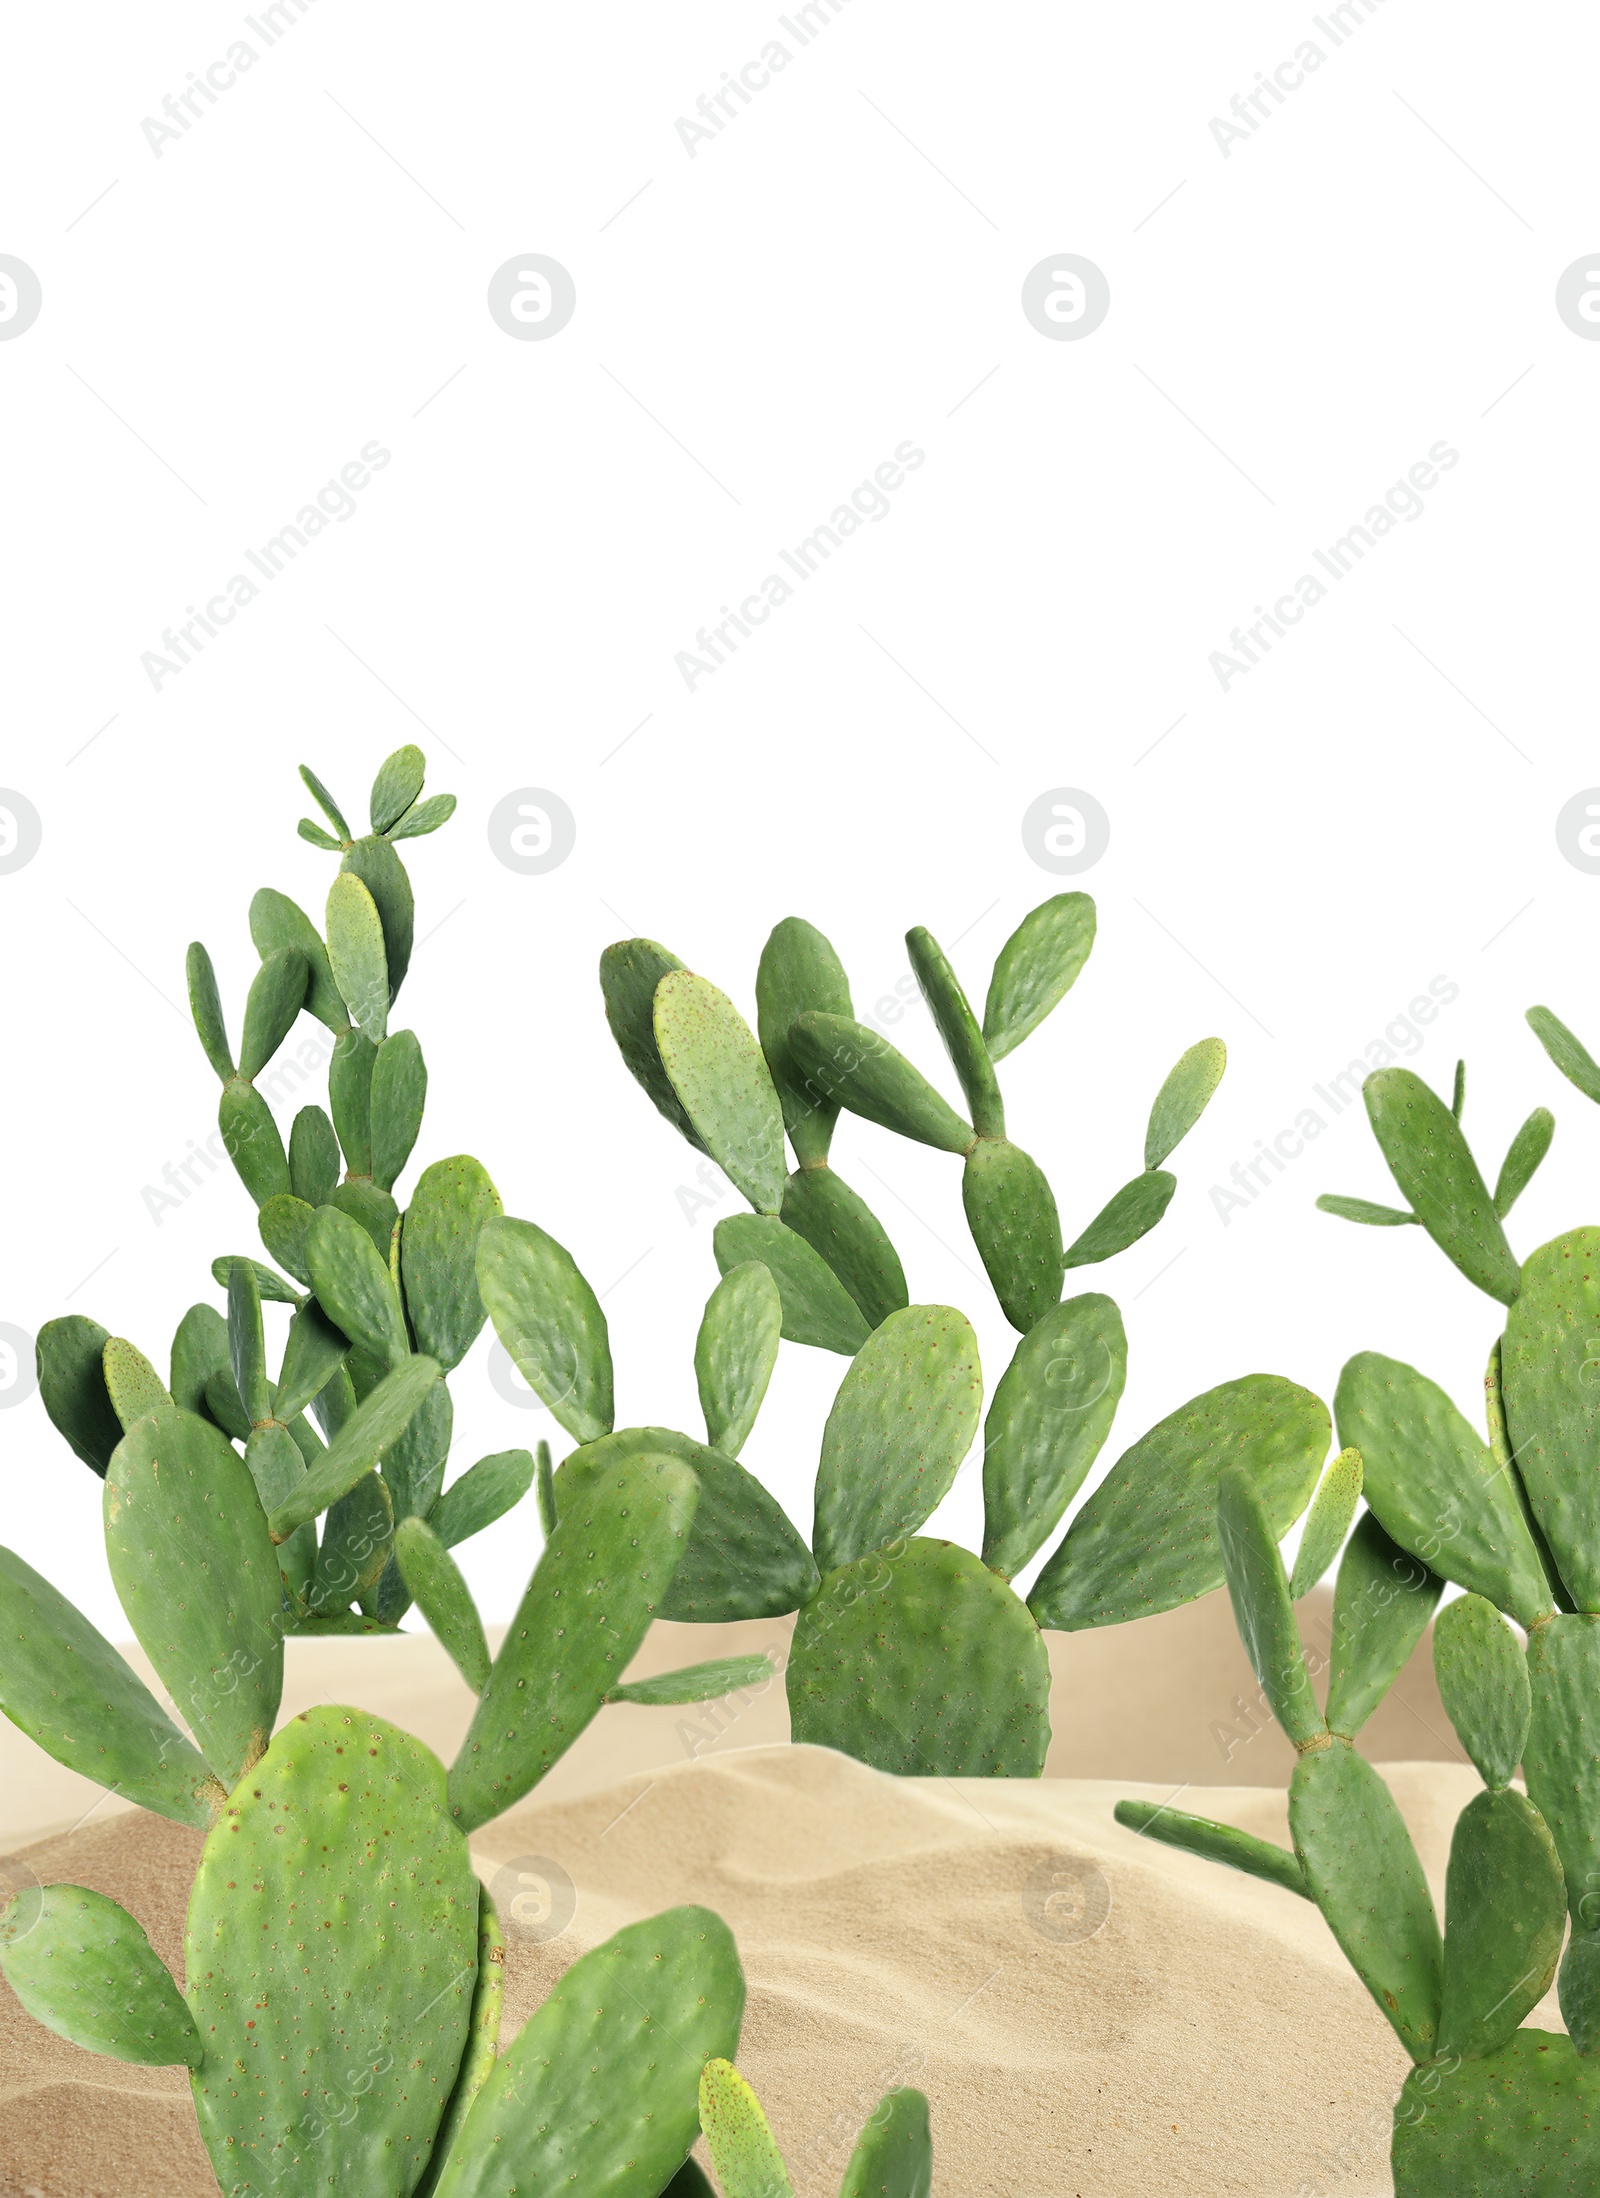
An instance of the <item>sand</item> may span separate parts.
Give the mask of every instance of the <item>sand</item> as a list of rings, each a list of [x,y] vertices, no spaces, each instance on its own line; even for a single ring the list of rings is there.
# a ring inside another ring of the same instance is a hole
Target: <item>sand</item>
[[[933,2101],[937,2192],[955,2198],[1122,2198],[1128,2193],[1360,2198],[1387,2190],[1387,2127],[1406,2060],[1309,1903],[1123,1833],[1110,1813],[1122,1793],[1163,1798],[1283,1840],[1287,1746],[1266,1725],[1222,1598],[1108,1634],[1054,1640],[1056,1741],[1042,1782],[891,1780],[829,1750],[788,1747],[781,1686],[742,1707],[606,1711],[534,1798],[474,1837],[474,1858],[510,1922],[507,2036],[570,1961],[623,1923],[683,1899],[707,1902],[734,1927],[751,1988],[740,2060],[766,2101],[802,2198],[833,2198],[857,2128],[885,2087],[915,2082]],[[9,2198],[199,2198],[215,2190],[179,2071],[136,2069],[87,2055],[42,2031],[0,1990],[0,2190]],[[176,1968],[198,1837],[139,1811],[104,1805],[77,1828],[25,1842],[53,1817],[59,1828],[94,1798],[8,1729],[0,1766],[0,1841],[47,1880],[72,1878],[123,1899]],[[446,1751],[464,1727],[471,1701],[430,1640],[293,1644],[286,1709],[345,1698],[398,1719]],[[1477,1785],[1440,1710],[1425,1656],[1407,1670],[1369,1735],[1440,1896],[1451,1824]],[[655,1669],[785,1635],[772,1626],[657,1630],[636,1669]],[[1308,1613],[1308,1639],[1325,1638],[1326,1598]]]

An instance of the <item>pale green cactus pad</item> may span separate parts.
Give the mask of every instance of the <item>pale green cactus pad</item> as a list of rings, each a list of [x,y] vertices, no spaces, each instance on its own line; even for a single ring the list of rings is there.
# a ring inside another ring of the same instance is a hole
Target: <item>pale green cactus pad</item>
[[[578,1442],[592,1442],[611,1431],[613,1423],[613,1373],[607,1322],[593,1290],[566,1249],[532,1222],[497,1216],[485,1222],[476,1249],[476,1284],[502,1345],[537,1396]]]
[[[1600,1435],[1600,1394],[1594,1385],[1600,1334],[1600,1227],[1569,1231],[1532,1254],[1523,1267],[1522,1291],[1510,1308],[1502,1349],[1501,1382],[1507,1428],[1519,1476],[1567,1591],[1581,1610],[1600,1611],[1600,1479],[1593,1466]]]
[[[143,2065],[200,2067],[205,2050],[186,2002],[138,1922],[108,1896],[76,1886],[54,1885],[19,1895],[0,1914],[0,1969],[29,2015],[84,2049]]]
[[[1565,1931],[1566,1905],[1562,1871],[1551,1834],[1538,1810],[1521,1793],[1509,1789],[1477,1795],[1456,1821],[1447,1876],[1443,1984],[1437,2054],[1468,2059],[1486,2057],[1504,2046],[1543,1997],[1555,1977]]]
[[[1550,2198],[1587,2198],[1600,2180],[1600,2065],[1578,2059],[1564,2036],[1532,2029],[1520,2031],[1493,2057],[1414,2069],[1397,2103],[1392,2158],[1397,2198]]]
[[[1327,1704],[1328,1725],[1337,1734],[1352,1739],[1375,1711],[1424,1633],[1442,1592],[1443,1580],[1391,1539],[1374,1513],[1365,1511],[1347,1545],[1336,1579]]]
[[[753,1214],[729,1216],[717,1223],[713,1236],[715,1258],[723,1274],[748,1261],[758,1261],[768,1267],[780,1291],[783,1338],[852,1356],[867,1339],[871,1326],[853,1295],[808,1239],[778,1218]]]
[[[1291,1597],[1297,1602],[1319,1582],[1344,1542],[1354,1518],[1362,1487],[1362,1463],[1358,1450],[1344,1449],[1331,1461],[1317,1488],[1307,1515],[1291,1578]]]
[[[1220,1475],[1217,1502],[1219,1535],[1227,1581],[1239,1631],[1253,1669],[1281,1727],[1298,1748],[1304,1748],[1327,1731],[1316,1702],[1295,1617],[1287,1575],[1260,1492],[1250,1473],[1230,1466]]]
[[[984,1429],[984,1562],[1007,1579],[1016,1576],[1050,1537],[1095,1461],[1107,1437],[1125,1385],[1128,1345],[1115,1301],[1100,1293],[1087,1293],[1055,1307],[1020,1340],[992,1398]]]
[[[1441,1698],[1458,1737],[1487,1786],[1497,1790],[1509,1786],[1521,1763],[1529,1734],[1532,1704],[1527,1662],[1510,1627],[1493,1606],[1480,1597],[1467,1594],[1448,1606],[1435,1623],[1433,1647],[1434,1668]]]
[[[1493,1200],[1451,1109],[1411,1070],[1390,1067],[1367,1077],[1362,1091],[1371,1125],[1383,1155],[1417,1219],[1465,1276],[1502,1303],[1511,1304],[1518,1292],[1521,1278]]]
[[[1078,891],[1061,894],[1030,911],[1000,950],[992,971],[983,1020],[983,1035],[992,1061],[1003,1059],[1045,1019],[1073,985],[1092,951],[1096,930],[1096,909],[1091,897]]]

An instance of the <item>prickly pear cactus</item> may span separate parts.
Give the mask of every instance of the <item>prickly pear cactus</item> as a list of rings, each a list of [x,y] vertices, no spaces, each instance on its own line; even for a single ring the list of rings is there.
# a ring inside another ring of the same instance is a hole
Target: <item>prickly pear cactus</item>
[[[700,2119],[706,2145],[723,2198],[794,2198],[794,2187],[776,2139],[754,2090],[728,2059],[709,2060],[699,2080]],[[839,2190],[842,2198],[931,2198],[933,2157],[928,2101],[923,2093],[906,2087],[885,2094],[861,2132]],[[705,2187],[703,2182],[685,2186],[684,2198]],[[664,2198],[674,2198],[679,2186],[674,2182]]]
[[[1093,945],[1096,912],[1089,896],[1069,892],[1031,911],[997,956],[981,1026],[943,949],[923,926],[906,934],[913,972],[961,1087],[969,1121],[878,1030],[855,1019],[846,974],[827,938],[800,918],[786,918],[770,934],[756,978],[757,1030],[753,1035],[727,997],[650,940],[627,940],[605,950],[600,972],[608,1019],[626,1064],[666,1118],[723,1169],[755,1211],[719,1222],[713,1241],[722,1270],[760,1258],[780,1288],[784,1337],[853,1355],[871,1331],[910,1302],[899,1258],[876,1218],[831,1165],[830,1146],[840,1109],[963,1159],[962,1197],[969,1228],[1006,1317],[1026,1335],[1059,1306],[1065,1272],[1126,1250],[1160,1220],[1176,1186],[1163,1164],[1198,1119],[1224,1073],[1225,1049],[1212,1038],[1185,1052],[1156,1095],[1145,1139],[1145,1164],[1067,1246],[1051,1186],[1035,1159],[1009,1139],[996,1064],[1036,1028],[1076,981]],[[781,1142],[786,1131],[797,1166],[783,1179]]]
[[[71,1885],[26,1891],[0,1913],[0,1968],[30,2014],[79,2046],[131,2062],[187,2067],[200,2128],[221,2190],[236,2198],[306,2198],[340,2188],[372,2198],[513,2198],[517,2191],[574,2184],[607,2198],[657,2198],[699,2134],[698,2071],[738,2050],[745,1985],[731,1937],[715,1914],[685,1906],[629,1927],[578,1960],[503,2056],[497,2056],[504,1948],[496,1917],[447,1808],[445,1769],[417,1742],[366,1712],[324,1706],[290,1721],[209,1832],[190,1900],[182,1993],[135,1920],[105,1896]]]

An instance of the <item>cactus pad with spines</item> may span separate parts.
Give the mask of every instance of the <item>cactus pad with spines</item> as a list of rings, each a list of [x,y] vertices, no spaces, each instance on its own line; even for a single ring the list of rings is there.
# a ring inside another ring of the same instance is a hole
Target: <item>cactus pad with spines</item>
[[[1436,1620],[1433,1645],[1434,1668],[1441,1699],[1458,1737],[1487,1786],[1497,1790],[1509,1786],[1521,1763],[1529,1732],[1532,1704],[1527,1662],[1509,1626],[1489,1602],[1472,1594],[1451,1603]]]
[[[850,1356],[866,1341],[872,1327],[843,1281],[806,1238],[777,1218],[753,1214],[729,1216],[718,1222],[713,1233],[714,1256],[722,1273],[752,1259],[767,1266],[779,1288],[783,1338]]]
[[[199,2067],[205,2049],[186,2002],[138,1922],[108,1896],[78,1886],[54,1885],[17,1896],[8,1909],[0,1909],[0,1969],[29,2014],[80,2048],[142,2065]]]
[[[1397,2102],[1392,2157],[1396,2198],[1562,2198],[1584,2198],[1600,2177],[1600,2066],[1579,2059],[1561,2035],[1530,2029],[1520,2031],[1493,2057],[1413,2069]]]
[[[1360,1497],[1362,1481],[1361,1453],[1354,1449],[1344,1449],[1331,1461],[1318,1485],[1307,1515],[1292,1574],[1290,1590],[1292,1599],[1298,1601],[1319,1582],[1342,1545],[1351,1526]]]
[[[758,1211],[776,1216],[784,1191],[783,1118],[778,1096],[756,1038],[724,993],[687,969],[664,975],[654,995],[653,1018],[657,1049],[665,1071],[707,1151]]]
[[[1456,1820],[1447,1875],[1443,1983],[1437,2054],[1473,2060],[1503,2048],[1545,1994],[1555,1976],[1565,1931],[1566,1907],[1563,1874],[1551,1834],[1537,1808],[1520,1792],[1509,1789],[1479,1793]]]
[[[1109,1432],[1126,1380],[1127,1342],[1116,1303],[1101,1293],[1087,1293],[1058,1306],[1021,1339],[995,1389],[985,1424],[983,1561],[1005,1577],[1014,1577],[1044,1545],[1091,1469]]]
[[[1050,1013],[1076,981],[1091,952],[1097,930],[1094,900],[1079,891],[1061,894],[1031,910],[1002,947],[994,965],[985,1006],[983,1034],[991,1059],[998,1062],[1022,1042]]]
[[[1390,1067],[1368,1077],[1362,1089],[1368,1116],[1383,1155],[1417,1219],[1466,1278],[1504,1304],[1513,1302],[1521,1280],[1493,1200],[1451,1109],[1411,1070]]]
[[[480,1332],[487,1316],[474,1269],[482,1229],[503,1213],[500,1197],[482,1165],[467,1154],[434,1163],[420,1176],[405,1214],[401,1245],[401,1264],[406,1302],[418,1350],[436,1359],[446,1373],[456,1368]]]
[[[758,1262],[746,1262],[722,1277],[707,1303],[695,1348],[695,1368],[708,1445],[735,1459],[753,1428],[779,1353],[782,1321],[781,1298],[768,1269]]]
[[[1594,1386],[1600,1343],[1600,1228],[1586,1227],[1567,1232],[1533,1253],[1523,1266],[1521,1292],[1510,1308],[1502,1347],[1501,1383],[1507,1429],[1519,1477],[1566,1588],[1581,1610],[1600,1611],[1600,1482],[1593,1467],[1600,1436],[1600,1394]]]
[[[613,1426],[613,1375],[607,1323],[595,1293],[566,1249],[531,1222],[495,1215],[483,1225],[476,1252],[476,1288],[505,1350],[537,1396],[580,1443],[596,1441]]]
[[[1392,1540],[1374,1513],[1366,1511],[1350,1537],[1336,1578],[1326,1719],[1332,1732],[1352,1739],[1377,1708],[1424,1633],[1444,1584],[1427,1566]]]

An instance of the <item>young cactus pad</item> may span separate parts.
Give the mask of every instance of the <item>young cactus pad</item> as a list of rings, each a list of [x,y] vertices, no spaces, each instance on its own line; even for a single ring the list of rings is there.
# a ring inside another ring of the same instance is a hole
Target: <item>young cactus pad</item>
[[[76,2044],[129,2061],[188,2067],[199,2126],[222,2189],[242,2198],[306,2198],[338,2188],[369,2198],[503,2198],[507,2191],[573,2185],[616,2198],[657,2198],[699,2133],[698,2069],[738,2049],[745,1982],[727,1928],[704,1908],[678,1908],[625,1929],[577,1961],[497,2060],[503,1940],[462,1838],[446,1816],[444,1769],[419,1743],[367,1713],[325,1706],[286,1726],[208,1835],[190,1901],[185,1950],[188,1991],[181,1993],[135,1920],[102,1895],[65,1885],[18,1897],[0,1916],[0,1967],[28,2011]]]
[[[794,2198],[794,2188],[779,2146],[753,2089],[728,2059],[714,2059],[703,2068],[699,2090],[701,2127],[723,2198]],[[860,2134],[840,2188],[840,2198],[931,2198],[933,2158],[928,2102],[921,2092],[907,2088],[885,2094]],[[686,2186],[682,2198],[705,2189],[704,2181]],[[676,2182],[665,2198],[678,2198]]]

